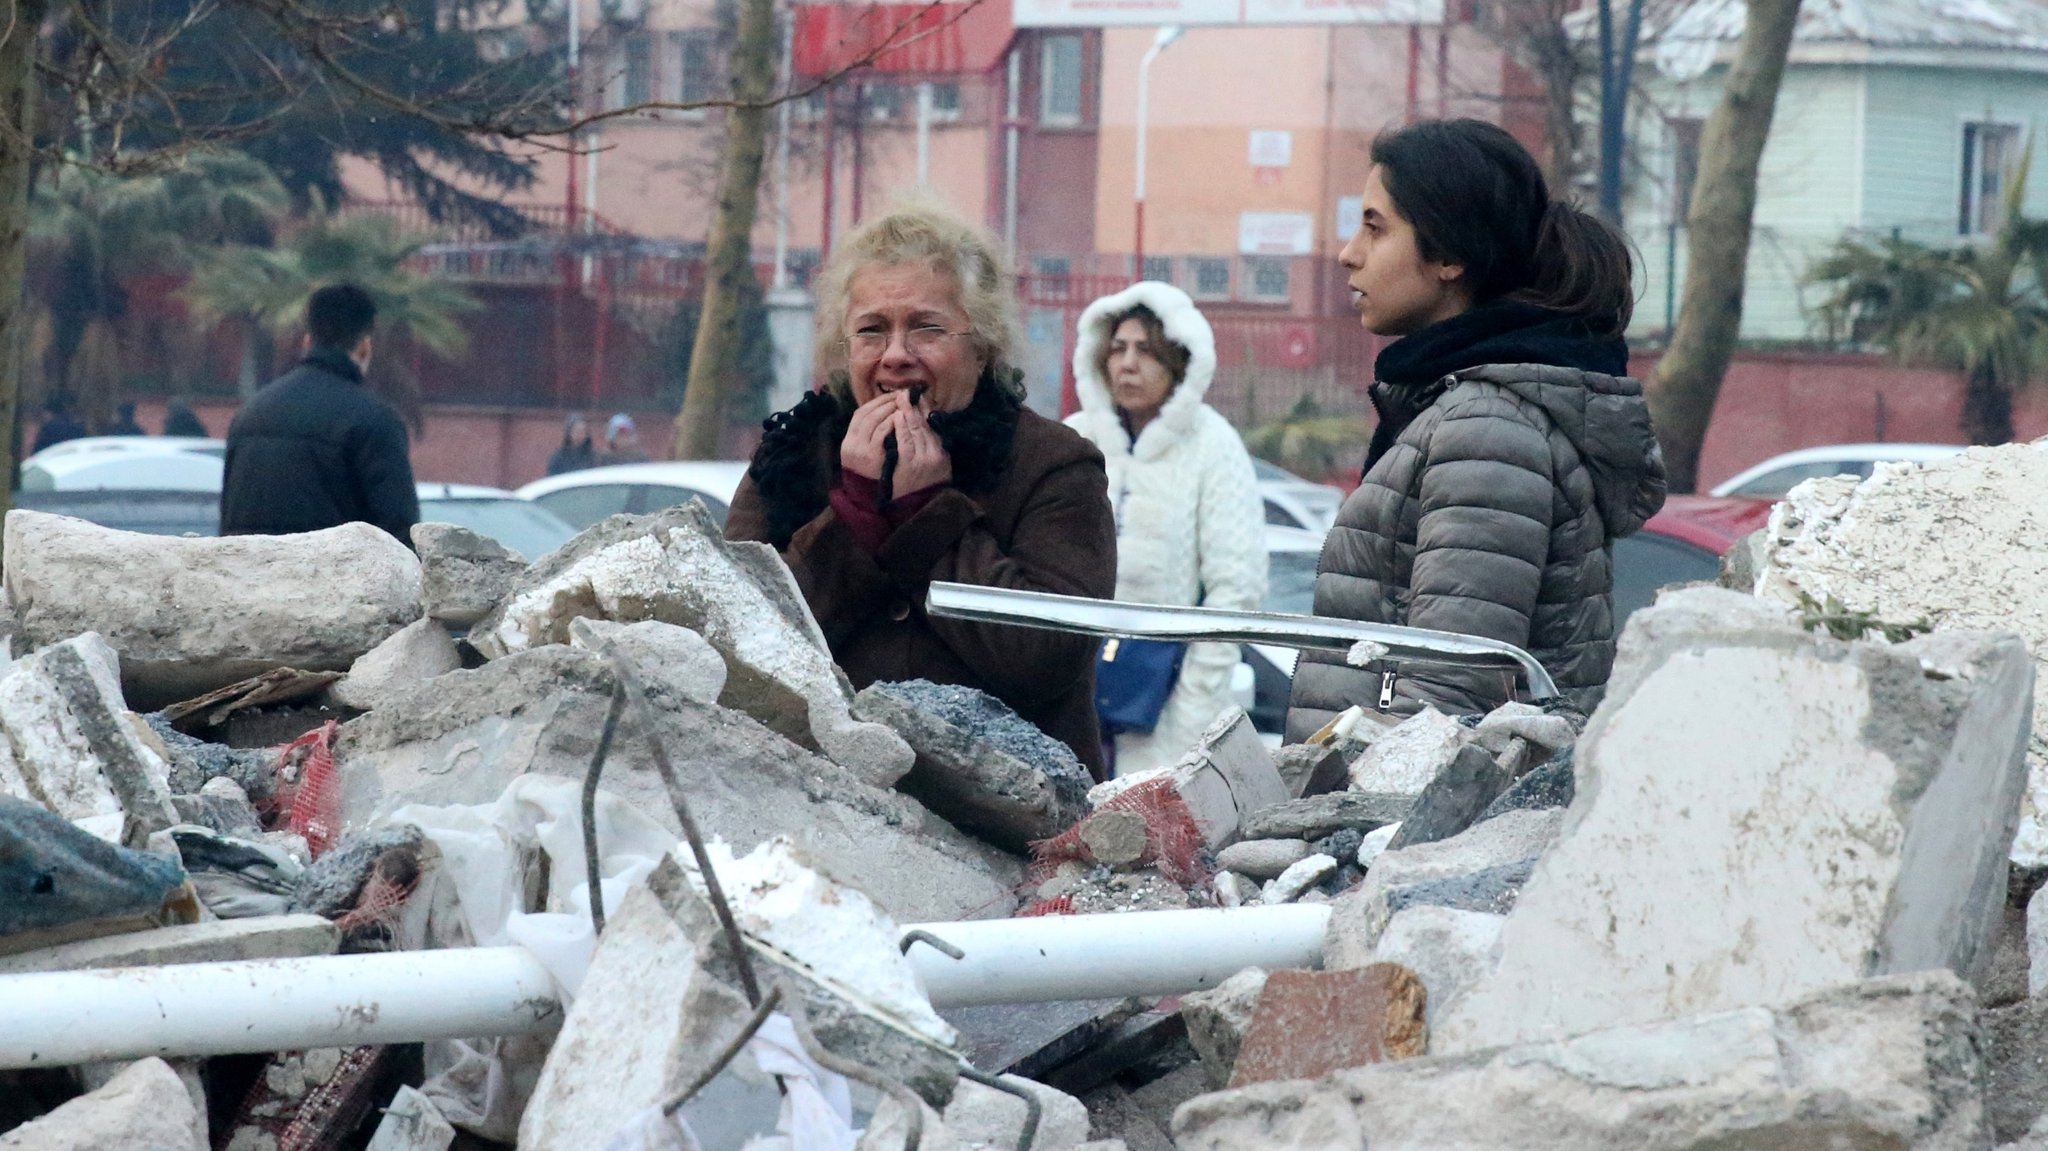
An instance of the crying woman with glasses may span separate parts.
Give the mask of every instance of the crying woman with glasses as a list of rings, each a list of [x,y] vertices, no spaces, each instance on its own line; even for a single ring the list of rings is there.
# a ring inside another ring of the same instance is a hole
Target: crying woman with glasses
[[[838,662],[857,689],[878,681],[921,679],[985,690],[1071,749],[1099,780],[1104,766],[1093,695],[1096,640],[1057,632],[929,617],[924,610],[925,590],[936,580],[1109,599],[1116,587],[1116,539],[1102,454],[1082,436],[1023,407],[1022,375],[1012,365],[1020,340],[1009,274],[988,235],[936,205],[912,203],[857,228],[834,253],[817,283],[818,358],[828,374],[826,386],[766,422],[761,444],[731,506],[727,535],[774,545],[792,571]]]

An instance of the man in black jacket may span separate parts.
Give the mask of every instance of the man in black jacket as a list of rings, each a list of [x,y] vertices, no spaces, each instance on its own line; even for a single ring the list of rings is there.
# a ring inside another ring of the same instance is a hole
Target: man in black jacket
[[[288,373],[264,387],[239,410],[228,432],[221,510],[221,534],[285,534],[313,531],[358,521],[373,524],[410,546],[409,532],[420,516],[404,421],[390,404],[369,392],[361,382],[372,353],[375,306],[366,291],[350,283],[319,288],[307,306],[308,337],[304,359]]]

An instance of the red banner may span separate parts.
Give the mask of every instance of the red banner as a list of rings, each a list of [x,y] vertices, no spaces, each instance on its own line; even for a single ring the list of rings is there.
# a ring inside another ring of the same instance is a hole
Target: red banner
[[[874,71],[892,75],[929,77],[984,73],[1001,63],[1013,34],[1009,0],[979,0],[975,3],[812,3],[798,4],[793,63],[799,76],[813,78],[831,75],[867,62]]]

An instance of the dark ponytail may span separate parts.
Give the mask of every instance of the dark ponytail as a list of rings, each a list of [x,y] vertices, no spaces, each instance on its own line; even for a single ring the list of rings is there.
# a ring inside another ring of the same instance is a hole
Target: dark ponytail
[[[1397,210],[1414,226],[1423,259],[1461,265],[1476,304],[1510,298],[1581,317],[1597,332],[1620,334],[1632,315],[1634,293],[1632,263],[1626,240],[1612,227],[1565,202],[1552,200],[1542,171],[1524,147],[1500,127],[1472,119],[1424,121],[1379,136],[1370,155]]]

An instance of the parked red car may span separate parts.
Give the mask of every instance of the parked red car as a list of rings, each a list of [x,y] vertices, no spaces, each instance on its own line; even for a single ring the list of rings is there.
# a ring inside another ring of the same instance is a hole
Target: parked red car
[[[1759,499],[1687,495],[1669,496],[1662,510],[1637,533],[1614,542],[1615,589],[1614,602],[1617,629],[1630,613],[1652,603],[1658,589],[1673,583],[1716,580],[1722,557],[1740,539],[1767,524],[1773,501]]]

